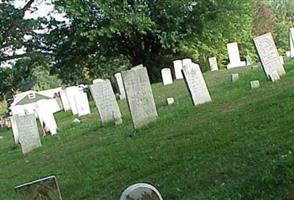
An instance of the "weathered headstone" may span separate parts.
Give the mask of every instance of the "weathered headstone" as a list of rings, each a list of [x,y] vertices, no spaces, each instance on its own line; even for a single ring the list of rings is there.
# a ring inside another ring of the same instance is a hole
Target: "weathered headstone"
[[[113,89],[109,80],[104,80],[103,82],[99,82],[90,86],[91,93],[94,99],[97,108],[100,115],[101,120],[103,124],[110,122],[115,122],[116,124],[120,124],[122,123],[121,114]]]
[[[175,100],[174,102],[174,98],[167,98],[167,104],[169,105],[174,104]]]
[[[184,66],[192,63],[192,59],[188,58],[184,59],[182,61],[182,66]]]
[[[241,61],[240,56],[238,45],[237,43],[230,43],[228,44],[227,45],[227,46],[229,58],[230,63],[227,66],[228,69],[239,67],[246,66],[246,62],[245,61]]]
[[[232,74],[231,77],[232,82],[235,82],[239,80],[239,74]]]
[[[75,102],[78,114],[79,117],[91,114],[89,103],[87,95],[88,94],[84,92],[80,92],[76,94],[74,98],[75,98]]]
[[[48,109],[50,106],[50,102],[47,100],[41,100],[37,102],[37,112],[41,126],[42,127],[44,132],[47,133],[48,131],[52,134],[50,135],[56,135],[57,133],[57,124],[52,111],[49,109]]]
[[[16,115],[14,116],[13,116],[10,118],[11,124],[13,135],[14,140],[15,144],[19,144],[19,135],[16,122],[15,118],[18,116]]]
[[[66,93],[69,104],[73,115],[77,115],[78,113],[75,102],[75,95],[79,92],[80,92],[78,87],[76,86],[72,86],[65,89]]]
[[[122,79],[121,73],[117,73],[114,75],[117,83],[120,95],[119,96],[121,100],[127,99],[126,98],[126,96],[124,87]]]
[[[217,59],[216,57],[212,57],[210,58],[209,59],[209,63],[211,71],[217,71],[218,70],[218,66]]]
[[[61,194],[59,188],[56,178],[53,176],[41,179],[31,182],[15,187],[16,194],[17,198],[17,200],[62,200]]]
[[[290,49],[290,53],[289,57],[292,58],[294,58],[294,28],[290,28],[289,33],[289,37]]]
[[[163,200],[161,195],[157,189],[153,186],[149,184],[143,183],[139,183],[130,186],[126,189],[125,189],[121,195],[120,200]]]
[[[162,79],[163,83],[163,85],[168,85],[173,83],[173,81],[171,71],[169,68],[165,68],[161,70]]]
[[[64,111],[66,111],[70,110],[70,104],[67,97],[65,90],[62,90],[58,93],[60,93],[60,97],[62,102]]]
[[[39,147],[41,147],[41,143],[39,134],[36,120],[34,115],[26,115],[24,116],[16,116],[15,120],[17,125],[17,129],[19,136],[19,142],[20,142],[23,154],[29,153],[31,151]]]
[[[286,73],[280,59],[277,49],[272,36],[271,33],[266,33],[268,34],[265,34],[255,38],[254,41],[259,56],[264,70],[267,77],[269,80],[271,74],[276,72],[281,76],[285,74]]]
[[[175,60],[177,61],[173,61],[174,68],[175,78],[178,79],[183,79],[182,70],[183,66],[182,64],[182,60]]]
[[[251,89],[255,89],[260,87],[260,82],[257,80],[252,81],[250,82],[251,88]]]
[[[122,76],[126,92],[127,98],[128,103],[132,118],[135,129],[140,128],[156,120],[158,116],[150,83],[150,82],[146,67],[134,70],[130,70],[122,72]]]
[[[183,72],[186,84],[192,99],[193,103],[195,106],[201,104],[212,101],[205,81],[202,73],[198,64],[193,63],[189,65],[185,65],[183,68]]]

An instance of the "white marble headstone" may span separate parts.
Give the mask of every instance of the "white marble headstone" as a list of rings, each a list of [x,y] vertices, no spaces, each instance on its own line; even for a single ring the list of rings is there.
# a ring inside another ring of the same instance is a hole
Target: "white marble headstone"
[[[41,126],[44,130],[48,130],[47,129],[50,131],[51,135],[56,135],[57,133],[57,124],[54,116],[52,111],[49,109],[48,109],[51,105],[52,104],[48,101],[50,100],[39,100],[37,103],[37,112]]]
[[[65,90],[62,90],[58,93],[60,93],[60,97],[62,102],[64,111],[68,111],[72,108],[70,108],[70,104],[68,100],[68,98],[66,94]]]
[[[211,71],[218,71],[218,67],[217,58],[215,57],[211,57],[210,59],[209,57],[209,62]]]
[[[126,96],[124,87],[122,79],[121,73],[117,73],[114,75],[118,86],[119,92],[120,93],[119,96],[121,100],[127,99],[126,98]]]
[[[12,128],[13,136],[15,144],[19,144],[19,135],[17,126],[16,119],[14,119],[18,116],[16,114],[14,117],[13,115],[10,119]]]
[[[174,68],[175,78],[178,79],[183,79],[182,70],[183,66],[182,64],[182,60],[175,60],[177,61],[173,61]]]
[[[149,184],[143,183],[139,183],[132,185],[125,189],[121,195],[120,200],[159,200],[163,200],[161,195],[157,189],[153,186]]]
[[[246,62],[245,61],[241,61],[240,56],[238,45],[238,43],[231,43],[227,44],[227,46],[229,58],[230,63],[228,64],[227,68],[229,69],[239,67],[246,66]]]
[[[290,49],[290,53],[289,57],[292,58],[294,58],[294,28],[290,28],[289,33],[289,37]]]
[[[191,64],[192,63],[192,59],[188,58],[184,59],[182,61],[182,66],[184,66],[188,64]]]
[[[173,83],[173,81],[171,71],[169,68],[165,68],[161,70],[162,79],[163,83],[163,85],[169,85]]]
[[[78,93],[74,96],[74,97],[77,110],[78,114],[79,117],[91,114],[89,103],[87,95],[88,94],[84,92],[80,92]]]
[[[65,89],[68,101],[73,115],[77,115],[78,113],[77,108],[75,102],[75,95],[80,92],[79,88],[76,86],[70,86],[72,87],[68,87]]]

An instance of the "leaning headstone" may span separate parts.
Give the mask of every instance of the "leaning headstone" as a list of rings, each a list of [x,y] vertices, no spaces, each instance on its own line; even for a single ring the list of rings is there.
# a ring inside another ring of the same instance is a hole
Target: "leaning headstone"
[[[175,60],[177,61],[173,61],[174,69],[175,78],[178,79],[183,79],[182,70],[183,66],[182,64],[182,60]]]
[[[245,61],[241,61],[238,45],[238,43],[231,43],[227,44],[227,47],[229,58],[230,63],[227,66],[228,69],[239,67],[246,66],[246,62]]]
[[[16,194],[17,198],[17,200],[62,200],[60,191],[56,178],[53,176],[45,178],[44,178],[15,187]]]
[[[260,87],[260,82],[257,80],[252,81],[250,82],[251,88],[251,89],[255,89]]]
[[[116,124],[120,124],[122,123],[121,114],[113,89],[111,85],[111,83],[108,79],[101,82],[99,82],[90,86],[91,93],[94,99],[96,106],[98,109],[102,123],[103,124],[110,122],[115,122]]]
[[[192,63],[193,64],[185,65],[183,68],[183,72],[186,84],[192,99],[193,103],[195,106],[201,104],[212,101],[205,81],[202,73],[198,64]]]
[[[294,28],[290,28],[289,32],[289,36],[290,50],[289,56],[290,58],[294,58]]]
[[[119,96],[121,100],[127,99],[126,98],[126,96],[124,87],[122,79],[121,73],[117,73],[114,75],[117,83],[120,95]]]
[[[130,186],[126,189],[125,189],[121,195],[120,200],[163,200],[161,195],[157,189],[153,186],[149,184],[143,183],[139,183]]]
[[[277,49],[272,36],[271,33],[266,33],[268,34],[265,34],[255,38],[254,41],[259,56],[265,73],[268,79],[270,79],[270,75],[273,73],[277,72],[280,76],[284,75],[286,73],[280,59]]]
[[[171,71],[169,68],[165,68],[161,70],[162,79],[163,83],[163,85],[169,85],[173,83],[173,81]]]
[[[218,71],[218,67],[217,58],[216,57],[213,57],[209,58],[209,63],[211,71]]]
[[[232,82],[235,82],[239,80],[239,74],[232,74],[231,77]]]
[[[34,115],[26,115],[24,116],[16,116],[15,120],[17,125],[17,129],[19,136],[19,142],[20,142],[23,154],[29,153],[31,151],[37,148],[41,147],[41,143],[39,134],[36,120]]]
[[[175,100],[174,102],[174,98],[167,98],[167,104],[169,105],[174,104]]]
[[[134,70],[130,70],[122,72],[122,76],[126,92],[127,98],[128,103],[132,118],[135,129],[140,128],[156,120],[158,116],[150,83],[149,78],[146,67]]]

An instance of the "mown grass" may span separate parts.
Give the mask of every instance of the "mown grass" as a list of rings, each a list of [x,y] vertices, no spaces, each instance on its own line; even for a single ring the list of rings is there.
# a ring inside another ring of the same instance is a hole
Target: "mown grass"
[[[135,131],[132,125],[126,102],[119,102],[123,115],[124,124],[117,127],[110,125],[101,128],[98,114],[92,102],[92,115],[81,119],[81,124],[72,124],[74,117],[69,113],[58,113],[56,116],[60,130],[57,137],[42,138],[42,147],[27,155],[23,156],[19,147],[15,147],[9,131],[1,131],[0,135],[4,137],[0,142],[0,199],[11,199],[15,197],[14,186],[32,180],[51,175],[57,176],[63,199],[98,199],[113,200],[118,199],[123,189],[130,184],[137,182],[150,182],[160,190],[164,199],[172,200],[221,199],[294,199],[294,123],[294,62],[286,64],[287,75],[280,81],[273,83],[266,80],[261,69],[253,69],[247,68],[204,73],[213,101],[204,105],[193,107],[183,81],[176,81],[173,85],[165,86],[158,84],[153,85],[153,90],[159,114],[159,119],[143,129]],[[256,79],[261,82],[261,88],[254,90],[250,90],[250,81]],[[231,73],[240,73],[240,81],[231,84],[230,77]],[[175,97],[176,104],[168,106],[164,103],[167,97]]]

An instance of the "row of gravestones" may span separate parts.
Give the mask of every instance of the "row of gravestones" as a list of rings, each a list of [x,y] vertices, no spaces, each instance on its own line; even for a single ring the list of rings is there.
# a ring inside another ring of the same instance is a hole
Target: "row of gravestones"
[[[20,185],[15,187],[16,195],[17,200],[62,200],[61,194],[56,177],[55,176],[51,176],[41,179]],[[119,200],[163,200],[161,195],[157,189],[153,186],[149,184],[145,183],[137,183],[126,188],[122,193]]]

